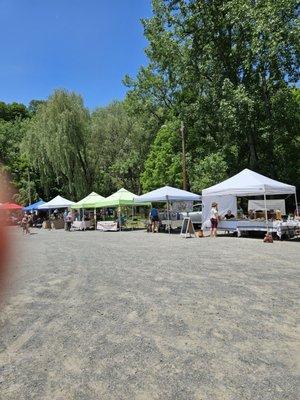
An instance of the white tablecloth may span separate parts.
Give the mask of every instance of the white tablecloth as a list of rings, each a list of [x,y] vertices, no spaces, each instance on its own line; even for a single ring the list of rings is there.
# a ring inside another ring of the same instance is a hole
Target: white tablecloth
[[[235,232],[237,230],[238,222],[240,221],[233,219],[229,219],[231,220],[221,220],[218,225],[218,230],[223,230],[231,232]]]
[[[295,235],[296,230],[299,229],[299,222],[293,220],[284,222],[282,221],[268,221],[268,225],[265,221],[247,220],[238,221],[237,228],[237,232],[248,231],[267,231],[271,232],[276,233],[279,238],[286,234],[290,237]]]
[[[97,224],[97,230],[104,231],[116,231],[118,230],[117,223],[118,222],[110,221],[98,221]]]
[[[270,233],[271,232],[276,233],[280,239],[283,235],[293,236],[298,229],[300,229],[300,222],[295,220],[287,221],[286,222],[280,221],[268,221],[268,227],[265,220],[231,220],[221,220],[218,225],[218,230],[223,230],[233,232],[237,232],[240,236],[241,232],[253,231],[259,231],[266,232],[268,229]],[[204,229],[210,229],[210,222],[204,225]]]
[[[161,223],[166,226],[166,228],[167,230],[170,224],[170,228],[173,229],[181,228],[183,221],[184,220],[162,220]]]
[[[91,222],[89,221],[73,221],[72,226],[73,229],[76,230],[82,230],[89,229],[91,226]]]

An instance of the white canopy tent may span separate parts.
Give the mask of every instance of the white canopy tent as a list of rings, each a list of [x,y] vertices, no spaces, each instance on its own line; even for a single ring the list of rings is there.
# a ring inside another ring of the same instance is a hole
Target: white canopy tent
[[[57,196],[48,202],[43,204],[37,208],[40,210],[48,210],[53,209],[68,208],[75,204],[75,203],[58,195],[59,196]]]
[[[248,169],[241,170],[241,172],[226,180],[202,191],[202,196],[213,195],[217,196],[220,195],[233,195],[242,197],[243,196],[269,195],[282,194],[295,194],[296,190],[295,186],[289,185],[269,178]]]
[[[159,188],[138,197],[134,199],[134,203],[149,202],[163,202],[167,203],[167,212],[168,220],[169,234],[170,232],[170,218],[169,207],[171,202],[190,201],[197,201],[201,200],[201,196],[187,191],[169,186],[165,186],[160,188]]]
[[[241,172],[226,180],[202,191],[203,211],[203,223],[209,221],[210,205],[214,200],[218,203],[226,198],[231,200],[232,209],[235,203],[235,211],[236,209],[236,198],[246,196],[264,196],[264,206],[267,224],[268,224],[266,198],[267,195],[294,194],[296,205],[297,203],[296,190],[295,186],[289,185],[269,178],[248,169],[241,170]],[[222,214],[223,210],[219,210]]]
[[[201,199],[201,196],[190,192],[169,186],[165,186],[142,195],[133,200],[137,203],[142,202],[162,202],[185,201],[196,201]]]

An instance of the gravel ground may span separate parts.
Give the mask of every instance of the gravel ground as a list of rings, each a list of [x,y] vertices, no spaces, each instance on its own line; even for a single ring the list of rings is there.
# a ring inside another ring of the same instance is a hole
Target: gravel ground
[[[10,289],[0,318],[0,398],[7,400],[40,399],[53,400],[221,400],[276,400],[297,398],[297,372],[299,337],[296,327],[299,280],[299,242],[277,242],[265,244],[259,239],[220,237],[216,239],[183,239],[179,235],[149,234],[141,231],[116,233],[47,231],[36,231],[31,236],[23,238],[20,230],[12,229],[12,238],[20,237],[20,246]]]

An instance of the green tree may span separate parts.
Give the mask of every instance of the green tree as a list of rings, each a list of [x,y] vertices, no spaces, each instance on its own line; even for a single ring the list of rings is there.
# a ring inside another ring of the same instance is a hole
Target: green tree
[[[136,193],[140,193],[140,186],[139,179],[143,169],[144,163],[148,150],[148,136],[146,130],[142,128],[138,120],[133,117],[129,117],[126,106],[121,102],[114,102],[108,106],[98,109],[91,115],[91,134],[89,144],[89,156],[93,166],[95,181],[95,189],[104,195],[108,195],[123,186]]]
[[[222,154],[218,153],[212,153],[201,160],[196,164],[194,166],[192,170],[192,191],[199,193],[204,189],[209,187],[222,181],[226,179],[228,166],[227,165]]]
[[[28,117],[28,111],[25,105],[18,103],[14,102],[10,104],[7,104],[3,102],[0,102],[0,119],[7,121],[13,121],[16,119],[23,119]]]
[[[282,143],[288,143],[293,164],[298,163],[297,148],[299,129],[291,112],[285,107],[280,108],[279,104],[291,104],[293,111],[297,105],[292,95],[292,88],[299,76],[299,47],[298,43],[299,31],[297,20],[297,2],[293,0],[261,0],[253,2],[252,0],[189,0],[153,0],[153,16],[143,21],[145,35],[149,43],[146,51],[149,59],[149,66],[141,68],[135,80],[126,78],[126,82],[130,89],[127,96],[137,109],[143,110],[145,117],[156,115],[166,121],[174,116],[183,120],[187,129],[187,146],[192,164],[197,163],[206,156],[221,152],[228,166],[228,174],[233,174],[246,166],[275,177],[280,177],[288,182],[295,178],[293,183],[300,184],[299,177],[291,176],[286,168],[282,169],[283,160]]]
[[[31,115],[35,114],[40,106],[45,104],[46,102],[46,100],[31,100],[28,106],[28,111]]]
[[[24,138],[22,147],[31,165],[39,174],[41,183],[44,188],[46,197],[53,196],[54,194],[61,193],[74,199],[82,198],[90,190],[92,183],[92,176],[89,165],[87,154],[87,143],[89,139],[89,113],[84,107],[83,102],[81,97],[73,93],[69,93],[63,90],[57,90],[48,100],[45,104],[40,105],[28,125],[26,137]]]
[[[176,121],[172,121],[167,124],[162,126],[158,132],[150,149],[148,157],[145,163],[145,169],[141,177],[142,186],[144,191],[148,191],[156,188],[160,186],[168,185],[180,187],[182,184],[182,175],[181,150],[181,140],[179,132],[179,123]]]

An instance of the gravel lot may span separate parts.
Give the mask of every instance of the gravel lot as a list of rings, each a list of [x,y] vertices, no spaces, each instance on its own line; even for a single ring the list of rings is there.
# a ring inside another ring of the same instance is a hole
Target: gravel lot
[[[0,398],[7,400],[40,399],[59,400],[124,400],[276,400],[297,398],[297,362],[299,366],[299,335],[296,324],[299,295],[300,242],[277,242],[265,244],[259,239],[220,237],[216,239],[183,239],[179,235],[149,234],[142,231],[117,233],[46,231],[40,230],[25,238],[18,229],[12,229],[12,237],[20,240],[10,291],[0,315]]]

